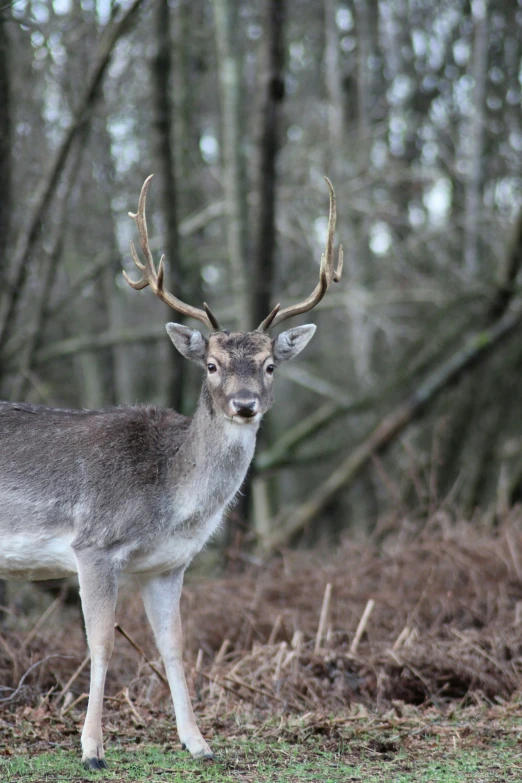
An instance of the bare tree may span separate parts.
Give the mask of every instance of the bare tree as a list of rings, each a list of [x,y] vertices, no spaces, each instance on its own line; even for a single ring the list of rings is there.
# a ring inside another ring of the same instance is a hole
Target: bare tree
[[[251,324],[253,329],[263,320],[264,316],[270,309],[273,278],[276,237],[275,217],[277,184],[276,165],[281,139],[281,107],[285,94],[284,75],[285,53],[284,27],[285,21],[285,4],[283,0],[272,0],[267,4],[262,55],[259,116],[258,122],[259,134],[257,145],[258,154],[257,175],[257,207],[254,224],[255,244],[252,273],[253,280],[251,314]]]
[[[221,108],[222,173],[227,213],[227,245],[231,274],[231,284],[237,316],[237,325],[240,330],[249,329],[249,300],[247,284],[246,261],[247,234],[246,225],[246,175],[243,151],[243,134],[241,116],[241,72],[240,49],[237,44],[238,36],[233,33],[237,30],[239,3],[235,0],[214,0],[215,35],[218,58],[218,73]]]
[[[9,41],[7,31],[7,24],[4,10],[0,15],[0,272],[3,276],[6,271],[5,263],[9,237],[11,205],[11,105],[9,72],[10,68],[9,55]]]
[[[473,49],[472,76],[474,81],[474,96],[473,107],[469,122],[469,131],[463,140],[467,162],[467,171],[465,192],[464,239],[464,267],[468,277],[474,277],[478,270],[478,234],[480,223],[481,186],[483,175],[483,160],[486,87],[488,60],[488,7],[487,0],[479,0],[472,4],[475,26]]]
[[[160,196],[166,235],[166,252],[169,272],[177,297],[184,298],[180,242],[178,226],[178,199],[176,185],[174,126],[172,119],[172,76],[171,29],[170,6],[168,0],[157,0],[155,13],[157,49],[153,65],[153,72],[156,140],[161,186]],[[184,370],[186,365],[177,351],[172,350],[169,355],[170,370],[168,388],[168,404],[179,410],[183,409]]]
[[[142,0],[134,0],[131,6],[119,15],[117,8],[101,35],[99,46],[91,74],[86,83],[73,119],[38,186],[32,208],[16,245],[11,264],[11,280],[0,315],[0,349],[5,345],[14,327],[14,318],[17,306],[28,272],[28,260],[39,236],[42,222],[46,215],[74,141],[87,122],[112,55],[116,43],[126,31]]]

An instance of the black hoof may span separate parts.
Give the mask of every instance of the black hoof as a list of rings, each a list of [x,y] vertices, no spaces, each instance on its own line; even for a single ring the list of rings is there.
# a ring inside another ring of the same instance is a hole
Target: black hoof
[[[187,748],[186,744],[184,743],[181,744],[181,749],[184,750],[188,749]]]
[[[104,759],[99,759],[95,757],[83,760],[83,764],[84,768],[88,770],[99,770],[107,768],[107,764]]]

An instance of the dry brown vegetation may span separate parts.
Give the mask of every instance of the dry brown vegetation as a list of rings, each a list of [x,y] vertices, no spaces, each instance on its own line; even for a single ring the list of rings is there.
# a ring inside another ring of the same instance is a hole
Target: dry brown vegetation
[[[326,715],[351,720],[368,711],[395,711],[396,716],[418,704],[431,709],[480,703],[506,705],[519,703],[522,665],[522,515],[517,511],[494,531],[477,523],[454,523],[440,513],[421,529],[406,521],[398,533],[379,532],[372,539],[344,541],[334,551],[286,552],[268,562],[249,566],[247,571],[226,578],[189,582],[184,591],[185,661],[197,709],[205,721],[232,713],[255,713],[260,719],[286,713]],[[69,720],[82,718],[88,681],[88,665],[63,692],[87,652],[77,610],[70,608],[55,612],[32,634],[37,618],[10,617],[0,637],[0,708],[37,721],[66,712]],[[162,680],[162,670],[138,596],[129,585],[123,591],[117,618],[125,633],[143,650],[143,656],[119,633],[109,674],[107,708],[117,724],[123,718],[137,726],[170,710],[169,694]],[[23,675],[38,661],[44,661],[31,670],[19,688]],[[20,611],[14,599],[12,612]]]

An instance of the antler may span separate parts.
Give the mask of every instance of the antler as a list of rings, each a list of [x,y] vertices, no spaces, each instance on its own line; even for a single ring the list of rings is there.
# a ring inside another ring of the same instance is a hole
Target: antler
[[[199,309],[185,303],[163,288],[164,274],[164,256],[162,254],[157,271],[149,245],[145,210],[147,193],[149,185],[153,175],[149,175],[145,181],[142,187],[139,199],[138,210],[136,214],[129,212],[129,216],[134,219],[138,230],[142,252],[146,262],[142,264],[139,258],[133,241],[130,242],[131,253],[135,264],[142,273],[141,278],[137,281],[132,281],[124,270],[123,277],[133,289],[140,290],[149,285],[154,293],[165,303],[182,314],[200,321],[213,331],[221,330],[219,323],[206,303],[203,303],[204,310]]]
[[[321,257],[319,281],[311,295],[300,303],[295,305],[289,306],[280,311],[279,303],[260,325],[257,330],[263,332],[289,318],[312,309],[324,296],[332,280],[337,283],[341,278],[343,263],[343,246],[339,246],[337,267],[334,271],[333,245],[336,220],[336,200],[334,188],[329,179],[325,177],[329,190],[330,203],[327,236],[325,251]]]

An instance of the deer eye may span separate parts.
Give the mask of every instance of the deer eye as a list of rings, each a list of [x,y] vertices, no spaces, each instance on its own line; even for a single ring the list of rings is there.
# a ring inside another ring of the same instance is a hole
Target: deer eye
[[[275,369],[275,365],[273,364],[268,364],[266,368],[266,372],[271,375],[273,374]]]
[[[216,372],[217,368],[215,364],[211,363],[207,364],[207,369],[210,374]]]

